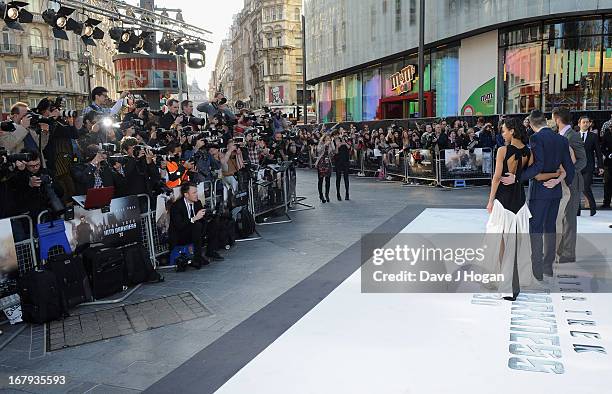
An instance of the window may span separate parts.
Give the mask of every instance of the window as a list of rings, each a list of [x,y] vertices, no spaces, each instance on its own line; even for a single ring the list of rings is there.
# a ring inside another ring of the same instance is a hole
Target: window
[[[283,74],[284,73],[283,66],[283,59],[281,56],[279,59],[279,74]]]
[[[282,46],[282,37],[279,35],[277,35],[276,38],[276,43],[277,47],[278,47]]]
[[[63,65],[56,65],[56,75],[58,86],[62,87],[66,87],[66,83],[65,66]]]
[[[395,30],[400,32],[401,28],[401,16],[402,9],[401,11],[402,5],[402,0],[395,0]]]
[[[15,37],[8,28],[4,28],[3,30],[2,28],[2,34],[0,44],[4,45],[3,46],[3,47],[8,48],[9,45],[15,45]]]
[[[38,104],[41,99],[37,98],[29,98],[28,103],[30,108],[36,108]]]
[[[43,41],[42,34],[40,30],[36,28],[32,28],[30,32],[30,45],[33,47],[42,48],[43,46]]]
[[[278,74],[278,68],[277,59],[275,58],[273,59],[272,60],[272,73],[270,74],[274,75]]]
[[[37,13],[41,13],[42,5],[41,6],[42,0],[28,0],[29,4],[28,8],[30,12]]]
[[[33,63],[33,75],[32,73],[33,80],[33,84],[36,85],[44,85],[45,83],[45,70],[44,63]]]
[[[296,46],[301,47],[302,45],[302,33],[301,31],[297,31],[295,34],[295,40]]]
[[[15,84],[19,83],[17,64],[17,62],[13,61],[6,61],[5,64],[5,82],[8,84]]]
[[[387,10],[387,0],[383,0],[382,3],[382,10],[383,14],[386,14]]]
[[[283,18],[282,14],[283,16],[282,6],[279,6],[278,9],[277,13],[278,15],[278,19],[280,20],[284,19]]]
[[[298,21],[301,19],[301,13],[299,8],[295,8],[294,11],[294,18],[297,22]]]
[[[296,58],[296,74],[302,74],[303,68],[303,59],[301,58]]]
[[[63,51],[65,47],[64,40],[59,39],[55,38],[57,39],[54,39],[54,47],[56,51]]]
[[[270,36],[267,36],[267,47],[270,48],[272,47],[272,36],[268,35]]]
[[[2,101],[2,104],[4,108],[2,112],[4,112],[9,113],[11,108],[14,104],[18,102],[18,97],[4,97]]]
[[[276,20],[276,8],[274,7],[272,7],[271,10],[272,15],[271,20],[274,21]]]
[[[416,22],[416,0],[410,0],[409,17],[409,23],[410,25],[414,25]]]

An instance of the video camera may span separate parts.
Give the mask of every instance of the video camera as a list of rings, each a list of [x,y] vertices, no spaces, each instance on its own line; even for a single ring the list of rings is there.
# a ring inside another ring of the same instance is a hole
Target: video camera
[[[115,144],[111,143],[101,143],[99,146],[102,151],[108,155],[113,155],[111,154],[117,153],[117,147]]]
[[[32,160],[32,156],[30,153],[26,153],[8,154],[6,148],[0,146],[0,165],[15,163],[17,161],[27,162]]]

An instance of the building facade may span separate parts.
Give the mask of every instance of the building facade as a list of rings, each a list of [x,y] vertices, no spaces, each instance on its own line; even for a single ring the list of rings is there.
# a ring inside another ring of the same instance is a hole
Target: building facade
[[[525,113],[535,108],[549,111],[556,106],[563,105],[575,110],[612,110],[612,43],[608,35],[612,26],[612,0],[443,0],[426,2],[425,17],[425,70],[418,70],[419,0],[362,0],[356,8],[347,0],[305,0],[307,67],[308,83],[316,86],[316,104],[318,119],[323,122],[360,121],[432,116],[487,115],[506,113]],[[426,108],[418,109],[418,95],[422,85]]]
[[[212,97],[217,92],[222,92],[227,97],[231,99],[234,96],[233,91],[233,66],[231,41],[228,39],[224,39],[221,44],[215,63],[215,68],[211,76],[209,89],[209,93]]]
[[[192,83],[188,85],[188,99],[192,101],[195,108],[196,106],[204,102],[209,100],[208,94],[207,90],[199,87],[197,80],[194,79]]]
[[[108,88],[110,97],[115,97],[116,89],[112,57],[115,52],[112,41],[107,33],[103,40],[98,40],[96,47],[90,46],[86,48],[76,34],[68,32],[69,41],[53,38],[52,29],[42,19],[41,13],[48,8],[59,9],[58,3],[42,0],[29,0],[28,10],[34,14],[34,23],[22,24],[24,31],[9,29],[4,26],[0,30],[0,113],[8,113],[12,105],[18,101],[27,102],[32,108],[44,97],[65,96],[68,109],[81,109],[88,104],[88,88],[100,85]],[[88,82],[86,70],[84,77],[78,75],[79,69],[87,70],[87,65],[92,76]],[[99,27],[106,32],[111,27],[108,20],[103,20]],[[85,56],[87,50],[91,56]]]
[[[243,11],[235,16],[230,32],[229,45],[230,52],[220,51],[214,74],[218,84],[220,82],[226,95],[231,102],[241,100],[252,108],[260,108],[264,106],[286,108],[301,102],[303,88],[302,77],[302,33],[301,18],[302,4],[301,0],[245,0]],[[225,69],[229,57],[230,69]],[[311,98],[312,94],[308,93],[306,98]],[[223,57],[224,61],[219,61],[219,57]],[[231,93],[225,89],[231,87]]]

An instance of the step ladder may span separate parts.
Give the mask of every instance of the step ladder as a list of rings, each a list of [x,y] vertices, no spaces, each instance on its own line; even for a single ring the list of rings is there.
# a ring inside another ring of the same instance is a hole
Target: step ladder
[[[454,183],[454,187],[456,188],[460,187],[464,187],[464,189],[467,185],[466,186],[466,181],[463,179],[459,179],[461,180],[455,180]]]

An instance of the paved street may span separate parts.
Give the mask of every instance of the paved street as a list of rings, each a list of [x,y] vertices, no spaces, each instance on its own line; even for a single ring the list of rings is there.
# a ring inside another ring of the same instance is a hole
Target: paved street
[[[40,350],[41,335],[28,328],[0,353],[0,381],[5,389],[9,375],[66,375],[67,384],[60,386],[16,386],[10,390],[45,393],[68,392],[113,393],[142,391],[168,374],[284,293],[331,261],[339,268],[332,272],[318,271],[325,275],[313,293],[318,299],[303,298],[290,308],[292,312],[268,315],[270,328],[279,322],[290,325],[289,314],[298,319],[325,296],[315,292],[332,290],[359,266],[358,242],[362,234],[376,230],[380,232],[396,232],[418,215],[425,207],[483,207],[487,189],[471,189],[450,191],[425,187],[403,187],[398,183],[383,183],[370,179],[351,177],[351,201],[321,204],[317,197],[315,172],[298,170],[298,194],[308,197],[306,202],[314,205],[317,209],[292,213],[293,223],[257,227],[263,239],[239,244],[225,255],[226,261],[213,263],[199,271],[191,270],[184,273],[165,272],[166,281],[162,284],[146,285],[126,300],[128,304],[190,291],[213,313],[209,316],[43,354]],[[202,366],[200,370],[178,370],[198,377],[208,372],[222,380],[243,362],[248,362],[253,349],[241,349],[241,341],[229,341],[220,340],[209,366]],[[266,341],[258,342],[258,336],[275,335],[262,331],[252,333],[252,340],[243,345],[248,348],[253,342],[265,347]],[[93,307],[77,308],[77,313],[93,312]]]

